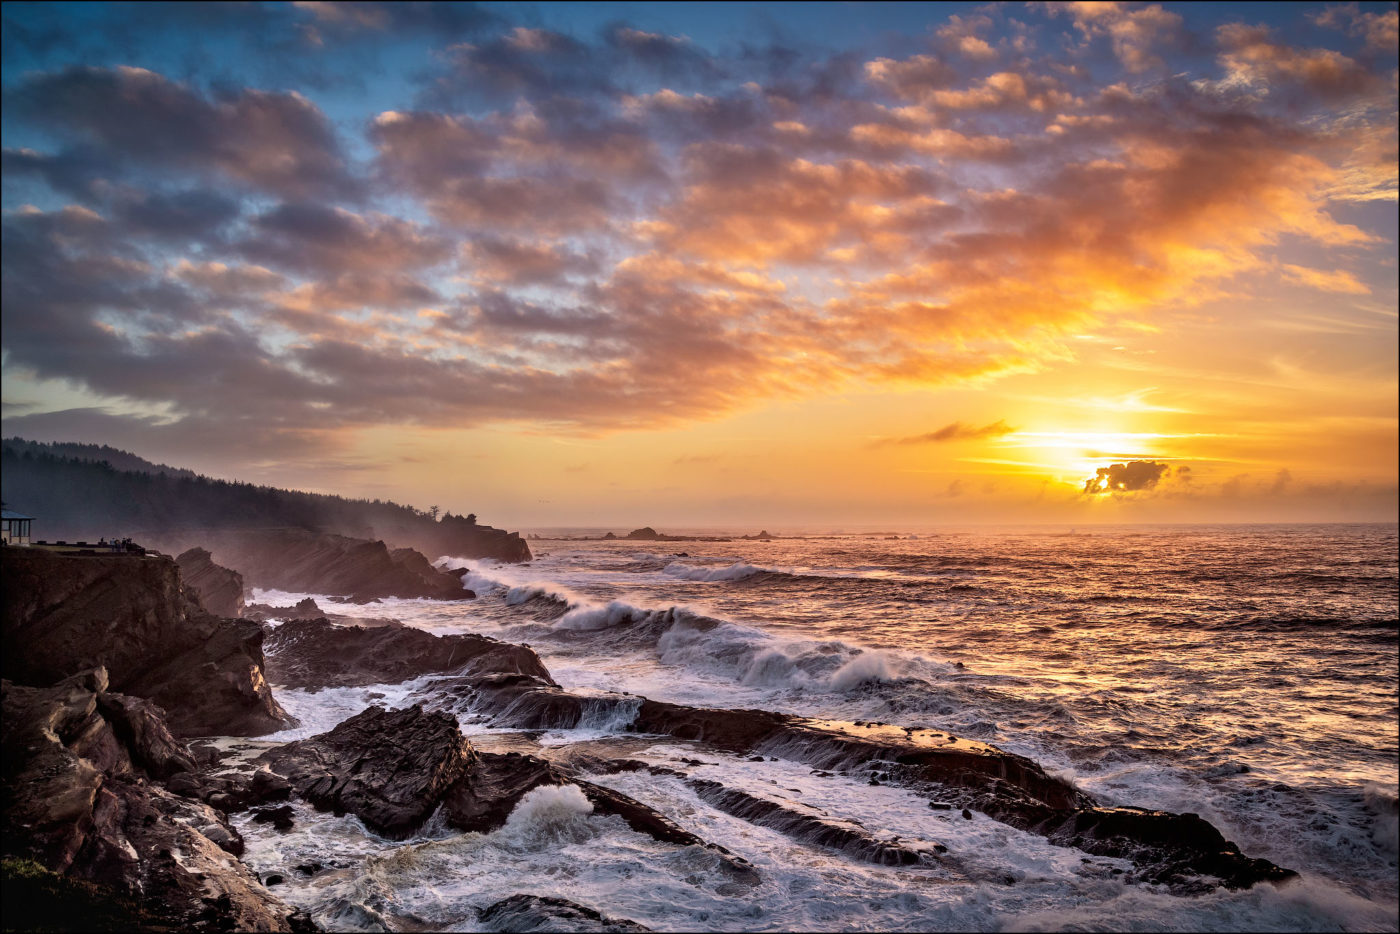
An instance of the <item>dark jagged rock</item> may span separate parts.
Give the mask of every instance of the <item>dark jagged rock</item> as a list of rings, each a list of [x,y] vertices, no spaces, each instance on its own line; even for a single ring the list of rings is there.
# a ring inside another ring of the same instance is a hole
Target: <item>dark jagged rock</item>
[[[284,777],[294,794],[319,808],[357,815],[374,831],[401,840],[419,828],[440,803],[447,823],[456,829],[486,833],[501,827],[524,796],[540,786],[576,784],[599,813],[620,816],[631,828],[668,844],[705,847],[717,856],[723,869],[738,881],[756,884],[758,874],[748,862],[694,835],[655,810],[619,792],[574,778],[546,760],[516,753],[478,752],[461,734],[453,717],[416,706],[392,712],[373,706],[324,734],[269,750],[253,761]],[[289,820],[290,810],[265,809],[257,820]]]
[[[502,826],[523,797],[536,788],[549,785],[575,784],[593,805],[596,813],[619,816],[631,829],[665,843],[682,846],[700,846],[715,853],[726,873],[738,881],[756,885],[759,876],[751,864],[720,846],[708,843],[655,810],[624,794],[590,782],[578,780],[548,761],[519,753],[491,753],[478,751],[468,773],[449,792],[443,800],[444,816],[450,826],[465,831],[488,832]]]
[[[392,530],[384,530],[380,533],[430,555],[446,555],[466,559],[485,558],[511,563],[527,562],[533,559],[528,545],[518,533],[477,524],[474,516],[454,516],[449,514],[433,525],[416,527],[401,534]]]
[[[635,922],[610,918],[593,909],[557,897],[517,894],[492,904],[479,912],[478,920],[490,931],[507,932],[617,932],[621,934],[638,934],[652,930]]]
[[[197,546],[182,552],[176,559],[185,585],[195,591],[202,606],[216,616],[234,618],[243,616],[244,607],[244,585],[242,574],[214,563],[209,552]]]
[[[1032,761],[982,743],[962,739],[938,731],[810,719],[768,711],[701,708],[659,702],[633,695],[596,698],[569,693],[550,683],[523,677],[499,676],[482,678],[475,683],[474,710],[494,716],[503,724],[528,729],[564,729],[576,727],[588,706],[609,703],[635,711],[628,729],[702,742],[738,755],[775,755],[826,770],[852,770],[873,762],[889,763],[907,781],[924,781],[976,789],[998,782],[998,789],[1056,808],[1071,808],[1093,803],[1077,789],[1048,775]]]
[[[630,828],[660,841],[682,846],[711,846],[694,834],[685,830],[672,820],[659,812],[619,792],[586,781],[574,780],[599,813],[616,815],[622,818]]]
[[[631,727],[638,732],[661,733],[696,740],[739,754],[756,752],[801,762],[822,770],[853,770],[872,762],[889,763],[905,782],[934,782],[946,786],[981,788],[998,781],[1005,793],[1029,798],[1055,808],[1075,807],[1090,803],[1088,797],[1061,780],[1048,776],[1035,762],[986,744],[931,730],[802,718],[768,711],[697,708],[644,700]]]
[[[161,722],[159,708],[141,700],[107,693],[106,672],[98,667],[45,688],[0,683],[0,701],[3,705],[3,808],[0,812],[0,835],[7,860],[31,860],[54,878],[30,872],[48,892],[71,891],[76,897],[108,900],[118,914],[137,917],[143,929],[289,931],[294,925],[292,909],[267,893],[235,857],[243,841],[216,810],[161,788],[151,780],[163,774],[182,773],[194,763]],[[7,926],[12,892],[6,884]]]
[[[150,537],[154,545],[175,552],[195,544],[207,548],[218,564],[237,570],[249,585],[290,591],[343,595],[361,603],[384,597],[421,598],[448,600],[470,599],[476,595],[464,588],[460,579],[433,569],[422,556],[404,549],[393,553],[384,542],[298,529],[264,529],[161,533]]]
[[[299,620],[329,618],[331,616],[321,609],[314,598],[306,597],[289,607],[279,607],[261,603],[247,604],[244,611],[246,616],[261,621],[267,618],[274,618],[282,620]]]
[[[686,782],[706,803],[733,816],[775,830],[803,843],[835,849],[855,859],[884,866],[908,866],[935,863],[939,855],[948,849],[941,844],[923,847],[879,839],[851,821],[842,821],[756,796],[706,780],[693,779]]]
[[[252,813],[253,821],[259,823],[271,823],[276,830],[284,832],[291,830],[294,825],[294,812],[290,805],[280,805],[282,806],[255,809]]]
[[[252,736],[276,731],[296,722],[276,702],[266,679],[262,646],[265,634],[257,623],[247,620],[211,620],[210,634],[202,644],[143,672],[124,689],[157,700],[167,711],[171,727],[180,736],[238,735]]]
[[[279,621],[312,620],[323,619],[339,625],[355,625],[368,628],[375,627],[402,627],[403,623],[397,619],[377,617],[349,616],[323,610],[312,597],[306,597],[292,606],[276,606],[260,603],[249,604],[245,607],[243,616],[262,623],[274,619]]]
[[[212,617],[182,589],[180,571],[172,559],[152,556],[108,556],[68,557],[38,549],[3,549],[3,676],[25,685],[48,685],[82,669],[106,667],[113,691],[151,698],[169,713],[169,725],[176,735],[253,735],[281,729],[291,721],[274,699],[263,677],[262,630],[252,622]]]
[[[1167,885],[1178,891],[1210,891],[1215,884],[1198,877],[1214,878],[1227,889],[1244,889],[1260,882],[1283,882],[1298,875],[1263,859],[1246,857],[1211,824],[1192,812],[1180,814],[1129,807],[1109,808],[1096,807],[1054,814],[1027,828],[1043,834],[1052,842],[1074,847],[1100,855],[1128,858],[1140,867],[1138,880]]]
[[[379,834],[401,840],[420,827],[454,783],[468,771],[475,754],[452,717],[436,712],[425,712],[417,705],[401,710],[390,711],[372,706],[326,733],[270,750],[254,761],[287,778],[295,794],[321,809],[353,813]]]
[[[574,729],[586,720],[592,723],[622,723],[631,719],[642,699],[634,695],[604,694],[586,696],[564,691],[546,676],[529,673],[499,672],[472,677],[448,679],[432,682],[428,687],[436,693],[457,698],[463,708],[491,716],[497,725],[525,729]]]
[[[475,635],[438,636],[410,627],[334,627],[325,619],[287,622],[276,628],[266,637],[268,676],[275,683],[307,689],[400,682],[432,672],[457,672],[469,677],[496,672],[530,675],[552,685],[547,669],[530,648]]]
[[[449,825],[461,830],[485,833],[502,826],[513,809],[528,792],[543,785],[569,784],[572,780],[547,761],[518,753],[493,754],[477,751],[469,774],[448,791],[443,801],[444,815]]]
[[[643,527],[629,532],[625,537],[629,540],[653,541],[658,540],[662,537],[654,528],[648,527]]]
[[[813,766],[818,771],[854,772],[875,783],[894,782],[955,801],[958,807],[973,807],[1002,822],[1096,854],[1129,858],[1141,868],[1141,878],[1190,888],[1189,876],[1210,876],[1233,888],[1293,877],[1294,873],[1264,860],[1247,858],[1209,823],[1197,817],[1126,808],[1102,809],[1089,795],[1048,774],[1032,761],[991,746],[930,729],[809,719],[769,711],[696,708],[629,696],[614,701],[636,705],[629,729],[704,743],[737,755],[773,755]],[[500,676],[477,679],[463,695],[473,710],[493,717],[495,722],[524,729],[558,729],[576,727],[587,704],[598,704],[600,699],[580,696],[528,676]]]
[[[193,772],[198,766],[187,747],[174,738],[167,725],[164,711],[152,702],[136,697],[111,693],[97,693],[96,698],[97,709],[110,726],[115,736],[129,752],[136,765],[153,778],[167,779],[179,773]]]

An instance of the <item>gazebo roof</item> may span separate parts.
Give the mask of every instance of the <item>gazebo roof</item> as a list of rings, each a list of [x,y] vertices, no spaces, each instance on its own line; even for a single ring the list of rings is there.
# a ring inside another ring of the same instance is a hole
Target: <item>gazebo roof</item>
[[[4,509],[0,511],[0,519],[9,520],[32,520],[35,518],[9,509]]]

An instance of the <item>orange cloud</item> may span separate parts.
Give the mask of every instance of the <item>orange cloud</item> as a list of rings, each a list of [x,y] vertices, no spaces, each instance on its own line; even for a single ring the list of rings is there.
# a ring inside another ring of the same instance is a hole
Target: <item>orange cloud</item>
[[[1291,264],[1283,264],[1283,268],[1286,278],[1294,282],[1323,291],[1342,294],[1367,295],[1371,293],[1370,288],[1356,279],[1352,274],[1344,270],[1325,271]]]

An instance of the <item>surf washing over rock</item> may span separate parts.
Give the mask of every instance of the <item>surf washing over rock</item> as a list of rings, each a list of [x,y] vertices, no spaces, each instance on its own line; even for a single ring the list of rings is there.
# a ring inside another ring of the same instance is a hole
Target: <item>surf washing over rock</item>
[[[334,594],[254,588],[246,607],[261,624],[254,665],[276,715],[253,741],[164,728],[165,712],[88,674],[50,688],[6,685],[6,730],[62,708],[56,748],[21,768],[73,770],[75,787],[98,787],[154,822],[124,829],[94,804],[95,830],[66,837],[56,816],[44,848],[7,852],[86,879],[108,873],[82,840],[130,840],[142,866],[157,865],[163,841],[196,831],[229,907],[179,909],[182,924],[216,926],[235,914],[267,929],[401,930],[1104,929],[1387,929],[1396,911],[1395,526],[1259,529],[1126,530],[1066,538],[1036,533],[722,541],[720,535],[685,535],[685,555],[657,551],[659,542],[531,539],[539,555],[528,565],[441,556],[435,563],[467,594],[333,603]],[[258,625],[212,618],[182,588],[174,562],[152,558],[165,629]],[[7,647],[43,619],[45,600],[12,600],[7,586]],[[230,579],[205,553],[181,561],[230,608]],[[5,667],[32,683],[60,653],[49,638]],[[145,683],[116,644],[100,657],[133,686]],[[84,565],[67,591],[96,592],[101,577]],[[167,693],[174,724],[183,700]]]
[[[477,929],[553,911],[586,929],[927,929],[1228,927],[1385,929],[1394,917],[1396,581],[1393,526],[1123,531],[1068,537],[1034,532],[867,539],[708,541],[690,534],[681,556],[649,542],[532,539],[536,560],[517,566],[441,555],[439,567],[470,566],[462,582],[478,596],[467,602],[386,601],[344,613],[386,615],[436,636],[481,635],[528,647],[546,671],[434,672],[394,683],[280,690],[278,696],[307,725],[268,738],[304,738],[376,703],[454,716],[511,812],[463,833],[445,804],[407,841],[390,841],[355,819],[293,803],[298,823],[283,835],[236,818],[249,843],[245,861],[289,880],[279,894],[328,923],[373,918]],[[631,822],[598,805],[602,789],[633,800]],[[295,876],[295,863],[324,863],[331,850],[342,853],[338,871]],[[1318,623],[1319,585],[1302,570],[1332,578],[1326,622]],[[309,594],[259,591],[255,599],[289,605]]]

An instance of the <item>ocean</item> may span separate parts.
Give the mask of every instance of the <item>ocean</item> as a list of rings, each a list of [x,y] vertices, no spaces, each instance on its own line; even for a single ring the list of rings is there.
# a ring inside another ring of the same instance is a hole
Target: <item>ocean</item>
[[[542,530],[528,566],[441,557],[447,566],[468,566],[472,602],[389,600],[367,606],[335,605],[336,613],[394,618],[435,633],[477,632],[533,646],[562,687],[584,693],[625,692],[673,702],[938,728],[1027,756],[1107,803],[1199,813],[1248,854],[1300,871],[1292,884],[1190,896],[1123,880],[1128,863],[1059,846],[985,817],[936,812],[910,791],[780,760],[756,762],[626,732],[626,705],[607,704],[575,730],[521,733],[503,716],[458,715],[465,733],[486,748],[529,751],[575,745],[662,764],[698,757],[689,774],[770,798],[798,800],[882,836],[947,845],[947,866],[890,868],[858,863],[715,810],[676,777],[637,772],[596,777],[754,863],[764,881],[752,888],[730,885],[705,851],[666,846],[599,815],[572,789],[533,791],[502,829],[486,834],[458,834],[433,821],[409,842],[379,839],[352,817],[323,814],[297,803],[297,826],[287,834],[239,817],[252,868],[284,877],[273,891],[335,930],[480,930],[475,910],[519,892],[558,896],[661,931],[1198,930],[1393,930],[1397,929],[1397,621],[1400,595],[1396,524],[1011,528],[811,535],[764,541],[570,541],[602,530]],[[432,703],[423,679],[396,685],[276,693],[302,726],[267,739],[290,740],[325,730],[370,704]],[[256,600],[284,605],[307,595],[259,590]],[[297,866],[333,867],[310,876]]]

